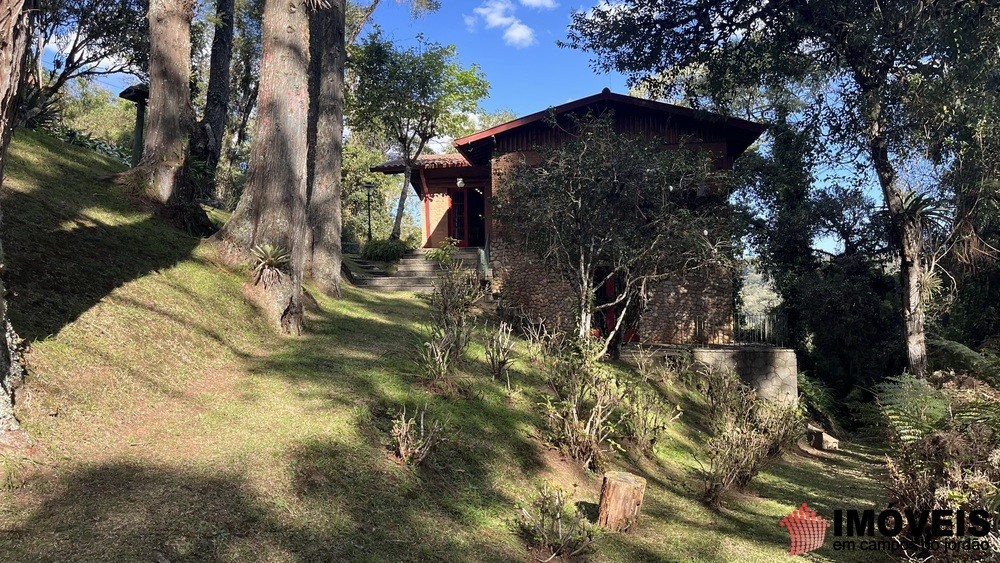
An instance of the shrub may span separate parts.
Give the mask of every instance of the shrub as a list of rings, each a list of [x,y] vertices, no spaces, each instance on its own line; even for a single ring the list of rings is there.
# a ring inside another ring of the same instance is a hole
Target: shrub
[[[517,524],[520,530],[533,544],[547,553],[549,557],[537,559],[541,561],[548,561],[558,558],[567,559],[586,553],[597,538],[598,529],[588,519],[581,508],[570,509],[566,491],[546,484],[539,488],[537,494],[526,504],[519,506]]]
[[[927,382],[910,375],[889,378],[877,387],[877,404],[882,416],[882,428],[890,446],[885,483],[891,504],[922,511],[938,509],[959,510],[996,510],[1000,495],[1000,394],[995,388],[970,378],[937,372]],[[906,528],[906,542],[917,552],[916,543],[922,543],[929,538],[914,535]],[[986,539],[996,547],[1000,547],[1000,531],[993,529]],[[993,557],[987,552],[965,552],[968,559]],[[944,558],[956,553],[927,553]]]
[[[394,420],[391,432],[393,447],[396,454],[402,461],[410,465],[419,465],[427,456],[432,448],[443,441],[443,435],[444,425],[437,421],[425,424],[426,408],[420,410],[418,414],[411,418],[407,418],[405,405],[398,419]]]
[[[624,436],[641,452],[648,455],[652,454],[654,445],[661,439],[669,425],[680,417],[682,413],[680,405],[668,411],[665,404],[658,394],[644,380],[641,384],[627,385],[624,392],[624,403],[626,407],[626,414],[623,419],[622,427]]]
[[[840,409],[831,389],[819,381],[807,376],[803,373],[799,373],[797,377],[800,403],[807,414],[813,419],[819,422],[837,434],[841,433],[840,426],[838,422]]]
[[[521,325],[521,331],[528,344],[528,353],[529,357],[533,362],[537,362],[543,358],[545,347],[545,342],[548,338],[548,332],[543,321],[533,322],[529,320],[524,320]]]
[[[485,354],[491,370],[491,374],[494,379],[506,380],[506,390],[511,391],[511,386],[509,374],[509,368],[512,361],[513,346],[512,327],[509,323],[501,322],[498,328],[488,330],[485,348]]]
[[[366,260],[386,262],[397,262],[410,250],[406,243],[400,240],[372,240],[365,243],[362,253],[362,258]]]
[[[446,379],[453,369],[452,352],[454,344],[454,335],[440,327],[436,327],[431,330],[430,339],[418,345],[418,363],[423,374],[432,382],[438,382]]]
[[[282,248],[267,244],[252,247],[251,253],[255,262],[253,271],[254,279],[254,284],[263,283],[264,289],[268,289],[273,285],[277,284],[281,280],[284,268],[290,261],[290,256],[288,252]]]
[[[485,295],[475,273],[466,270],[453,258],[456,248],[454,239],[448,239],[441,248],[428,252],[428,258],[439,263],[441,270],[435,282],[429,301],[431,308],[433,325],[450,336],[451,346],[451,356],[453,360],[460,360],[472,336],[475,315],[474,306]]]
[[[612,437],[625,416],[621,408],[624,398],[622,386],[605,368],[595,361],[586,344],[573,346],[569,350],[551,360],[547,369],[548,383],[553,392],[553,397],[547,397],[544,404],[551,441],[572,458],[582,462],[584,466],[594,470],[599,469]]]
[[[710,370],[706,374],[708,398],[711,408],[713,436],[707,444],[708,464],[700,469],[704,485],[703,499],[713,507],[718,507],[727,493],[734,489],[743,489],[802,434],[802,416],[796,408],[758,399],[755,391],[744,384],[732,370]]]

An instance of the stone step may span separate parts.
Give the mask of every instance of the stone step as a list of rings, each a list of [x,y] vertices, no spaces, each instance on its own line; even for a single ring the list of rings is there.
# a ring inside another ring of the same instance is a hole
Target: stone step
[[[425,293],[429,293],[433,291],[434,285],[434,278],[415,277],[411,278],[395,277],[385,277],[381,278],[371,278],[358,280],[358,285],[386,291],[409,291]]]

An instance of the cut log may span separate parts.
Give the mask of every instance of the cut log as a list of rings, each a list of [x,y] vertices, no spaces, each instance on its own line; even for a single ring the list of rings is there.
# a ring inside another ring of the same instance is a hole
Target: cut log
[[[839,450],[839,442],[837,439],[820,429],[809,429],[808,434],[811,446],[816,449],[826,451],[835,450]]]
[[[636,528],[646,485],[646,479],[626,472],[608,472],[604,475],[600,499],[598,524],[605,529],[617,532],[626,532]]]

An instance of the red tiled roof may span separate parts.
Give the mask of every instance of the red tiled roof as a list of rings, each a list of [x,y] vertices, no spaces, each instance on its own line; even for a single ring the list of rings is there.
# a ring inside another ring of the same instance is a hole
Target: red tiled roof
[[[440,168],[458,168],[471,166],[468,160],[461,154],[424,154],[418,156],[415,168],[433,169]],[[378,165],[371,168],[372,172],[395,173],[404,171],[404,162],[402,158],[398,158]]]

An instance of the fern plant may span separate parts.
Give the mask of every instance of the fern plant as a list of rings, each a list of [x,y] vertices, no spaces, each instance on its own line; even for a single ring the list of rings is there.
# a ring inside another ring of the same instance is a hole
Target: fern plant
[[[289,253],[283,248],[268,244],[254,246],[251,251],[255,261],[253,270],[254,280],[254,285],[261,284],[267,289],[281,281],[284,267],[290,263],[291,258]]]

